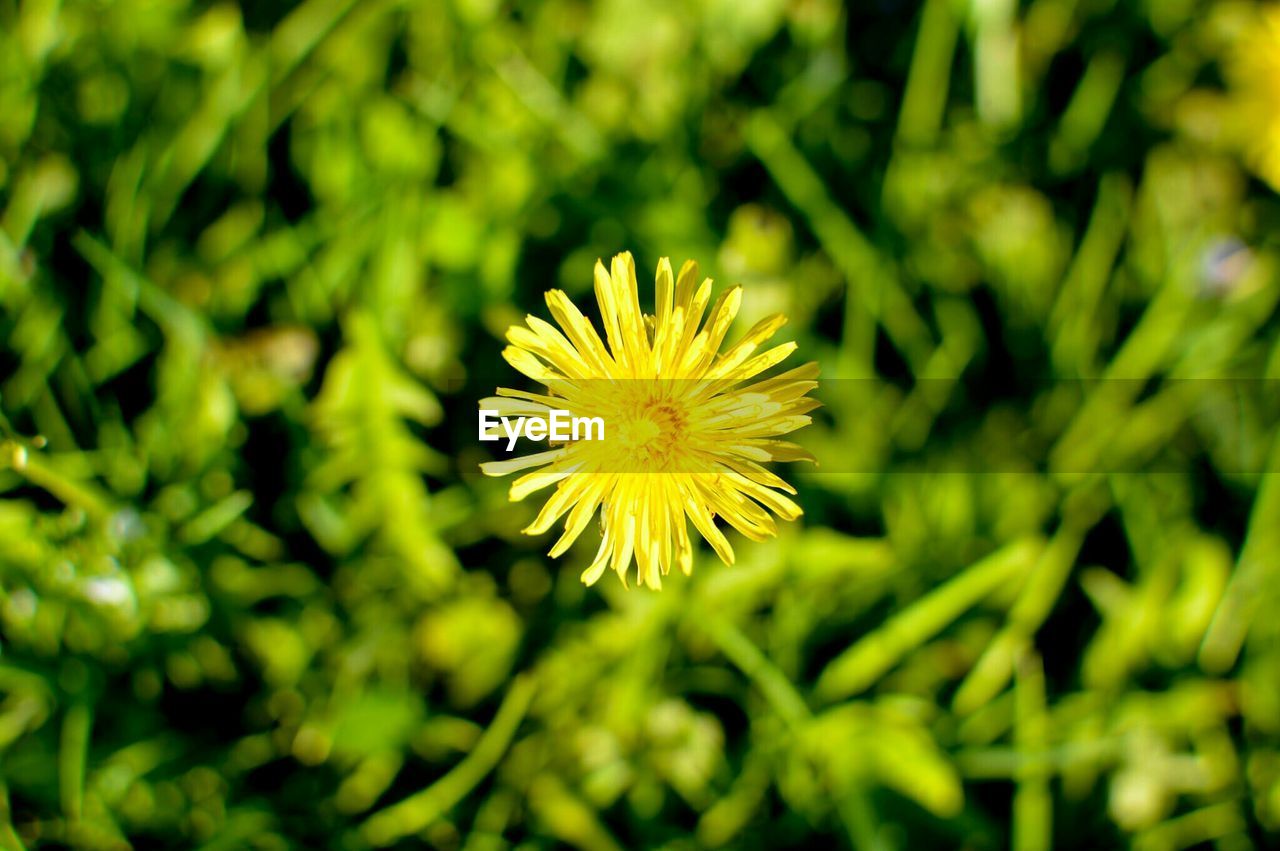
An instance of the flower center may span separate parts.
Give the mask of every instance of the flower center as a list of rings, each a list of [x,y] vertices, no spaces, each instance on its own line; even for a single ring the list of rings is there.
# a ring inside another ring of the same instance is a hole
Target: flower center
[[[631,414],[619,427],[618,436],[620,447],[629,455],[632,462],[643,469],[652,470],[663,470],[668,468],[674,458],[678,456],[679,450],[686,437],[686,417],[683,409],[668,399],[646,399],[637,403]]]

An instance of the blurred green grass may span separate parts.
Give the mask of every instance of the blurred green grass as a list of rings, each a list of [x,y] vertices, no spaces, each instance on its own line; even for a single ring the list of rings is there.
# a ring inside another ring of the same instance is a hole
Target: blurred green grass
[[[12,848],[713,848],[717,847],[1263,849],[1280,833],[1280,642],[1273,613],[1280,589],[1276,196],[1243,155],[1265,128],[1253,88],[1228,67],[1267,4],[1201,0],[890,0],[844,5],[830,0],[307,2],[298,5],[0,0],[0,847]],[[592,262],[629,248],[647,269],[661,256],[698,259],[719,284],[747,285],[741,327],[776,309],[827,379],[826,414],[805,439],[831,464],[796,475],[807,516],[773,543],[743,547],[733,569],[709,559],[658,594],[578,584],[582,553],[548,561],[549,541],[519,535],[534,511],[477,474],[473,398],[512,378],[500,363],[501,334],[557,285],[589,306]]]

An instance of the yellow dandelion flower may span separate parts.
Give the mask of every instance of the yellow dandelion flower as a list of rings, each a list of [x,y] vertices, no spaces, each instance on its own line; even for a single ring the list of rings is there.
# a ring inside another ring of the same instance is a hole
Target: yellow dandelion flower
[[[1261,10],[1258,25],[1248,30],[1227,69],[1243,114],[1243,126],[1246,142],[1245,158],[1252,169],[1275,188],[1280,191],[1280,6],[1271,6]]]
[[[548,387],[545,394],[498,388],[498,397],[482,400],[481,407],[512,417],[547,418],[554,409],[604,422],[604,440],[564,440],[537,454],[481,465],[485,474],[499,476],[532,469],[512,483],[509,497],[515,502],[553,483],[557,487],[525,534],[544,534],[565,514],[564,532],[549,553],[561,556],[600,512],[601,541],[595,557],[581,579],[590,586],[611,566],[625,584],[632,561],[636,563],[639,584],[657,588],[673,565],[690,574],[693,550],[686,521],[691,522],[728,566],[735,554],[716,517],[751,540],[763,540],[778,533],[773,515],[792,521],[802,514],[790,485],[761,465],[771,461],[814,460],[802,447],[776,438],[810,423],[807,413],[820,405],[806,394],[817,385],[817,365],[811,363],[767,379],[744,383],[779,364],[797,348],[793,342],[757,352],[787,320],[781,314],[764,318],[724,352],[720,348],[742,302],[741,287],[734,286],[717,299],[703,323],[712,288],[710,278],[698,282],[698,265],[689,260],[674,277],[669,259],[659,261],[656,276],[656,309],[651,316],[641,312],[632,254],[615,255],[608,271],[599,261],[595,268],[595,292],[600,308],[605,340],[561,290],[547,291],[546,302],[560,329],[534,316],[508,330],[504,358],[518,371]]]

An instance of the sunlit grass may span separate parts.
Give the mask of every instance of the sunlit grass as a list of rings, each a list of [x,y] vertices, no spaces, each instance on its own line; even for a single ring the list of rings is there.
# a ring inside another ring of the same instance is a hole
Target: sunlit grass
[[[0,1],[0,846],[16,848],[583,848],[1219,848],[1266,847],[1280,830],[1280,461],[1276,230],[1266,72],[1262,3],[780,2],[304,2],[296,6]],[[720,523],[733,565],[696,540],[661,592],[578,581],[596,547],[546,554],[547,541],[521,534],[538,512],[479,471],[496,456],[475,439],[476,400],[518,379],[500,358],[507,329],[544,310],[543,292],[589,304],[593,263],[629,248],[648,270],[664,256],[699,258],[718,296],[742,282],[741,328],[783,313],[800,359],[820,365],[813,425],[796,438],[820,463],[783,471],[800,517],[750,541]]]

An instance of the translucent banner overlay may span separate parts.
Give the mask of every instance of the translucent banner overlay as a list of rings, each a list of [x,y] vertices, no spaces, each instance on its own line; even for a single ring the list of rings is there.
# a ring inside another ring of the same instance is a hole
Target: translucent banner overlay
[[[557,452],[561,462],[576,458],[580,471],[641,474],[710,473],[758,463],[783,476],[918,471],[972,473],[1033,472],[1068,474],[1176,471],[1201,459],[1226,475],[1273,472],[1272,448],[1280,421],[1280,379],[1109,379],[1061,381],[1039,388],[943,379],[922,380],[901,386],[878,379],[820,379],[794,371],[734,386],[725,382],[664,379],[552,381],[542,386],[517,383],[517,391],[496,391],[510,376],[487,383],[473,377],[452,389],[457,399],[473,405],[475,445],[493,461],[509,461],[536,453]],[[479,439],[483,410],[490,440]]]

